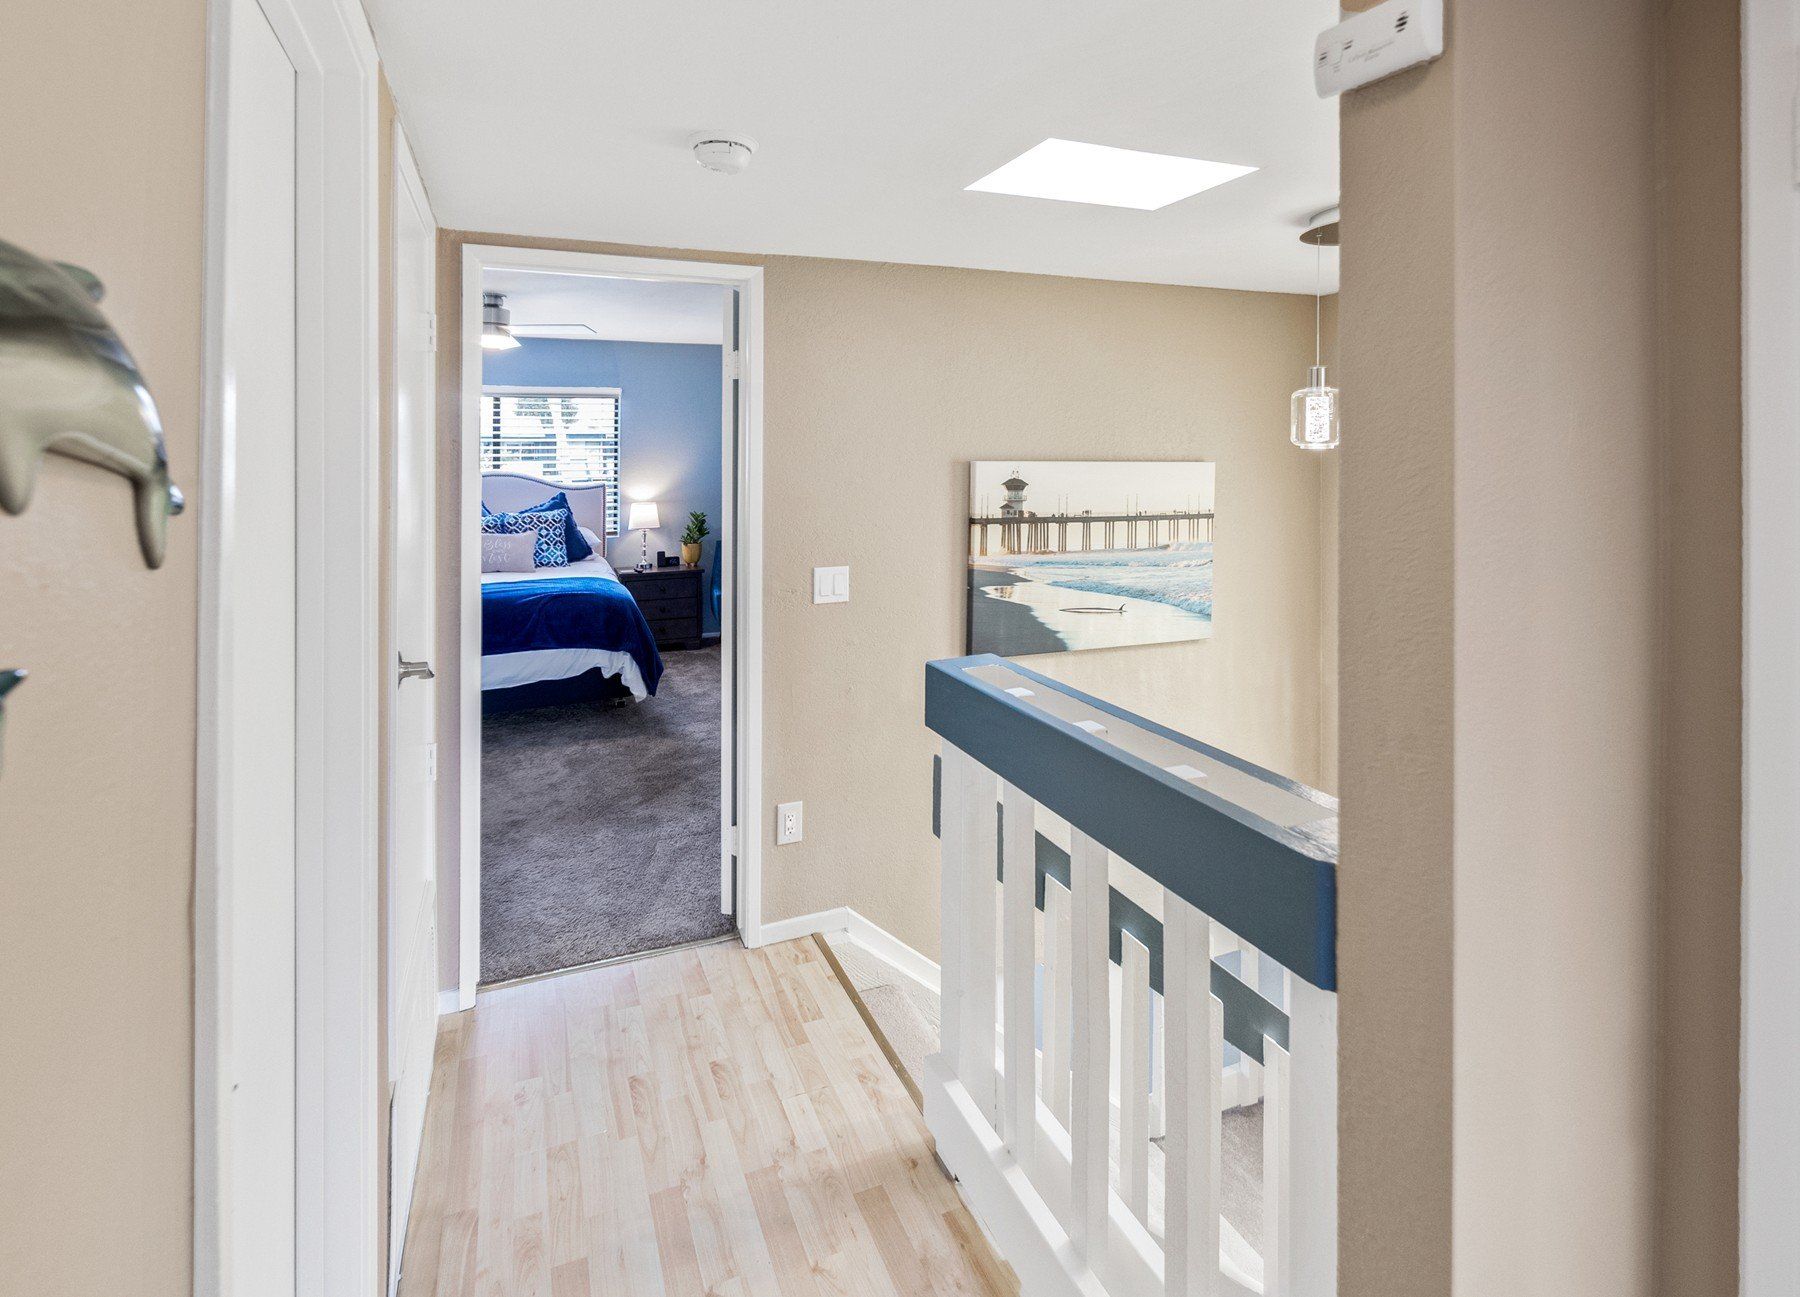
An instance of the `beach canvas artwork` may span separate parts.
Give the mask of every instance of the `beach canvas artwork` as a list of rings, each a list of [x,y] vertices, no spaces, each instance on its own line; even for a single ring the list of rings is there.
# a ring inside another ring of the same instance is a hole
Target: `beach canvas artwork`
[[[1206,639],[1213,635],[1213,548],[1215,464],[1208,462],[1149,462],[990,461],[971,463],[968,530],[969,595],[968,652],[1014,656]]]

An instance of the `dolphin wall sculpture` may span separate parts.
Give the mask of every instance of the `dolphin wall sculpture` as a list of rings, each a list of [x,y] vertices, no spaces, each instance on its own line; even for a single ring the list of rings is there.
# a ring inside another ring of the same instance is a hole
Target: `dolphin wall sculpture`
[[[0,509],[17,516],[27,508],[44,452],[56,452],[121,474],[133,483],[140,548],[149,568],[159,568],[165,555],[167,518],[182,511],[184,498],[170,480],[160,420],[153,399],[131,355],[96,305],[104,291],[99,279],[78,267],[46,261],[0,240]]]

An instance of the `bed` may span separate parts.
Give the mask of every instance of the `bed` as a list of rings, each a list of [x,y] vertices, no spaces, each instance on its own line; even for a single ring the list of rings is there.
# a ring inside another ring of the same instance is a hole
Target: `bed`
[[[603,554],[606,529],[606,487],[563,487],[524,474],[488,473],[482,477],[482,503],[495,513],[529,509],[562,491],[576,523],[590,533],[594,555],[563,567],[541,567],[528,572],[482,572],[482,681],[484,714],[574,702],[630,697],[640,701],[654,694],[663,668],[649,624]]]

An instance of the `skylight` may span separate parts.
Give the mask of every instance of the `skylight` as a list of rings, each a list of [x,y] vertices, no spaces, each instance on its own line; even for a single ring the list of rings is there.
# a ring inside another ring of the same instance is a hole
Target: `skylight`
[[[1049,138],[965,188],[969,191],[996,193],[1153,211],[1253,172],[1253,167]]]

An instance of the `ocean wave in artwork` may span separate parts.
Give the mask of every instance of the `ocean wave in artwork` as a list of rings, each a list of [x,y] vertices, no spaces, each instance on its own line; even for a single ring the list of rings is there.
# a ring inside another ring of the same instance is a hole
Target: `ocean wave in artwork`
[[[1211,541],[1180,542],[1157,549],[1009,557],[1004,566],[1038,583],[1085,592],[1141,599],[1172,606],[1209,619],[1213,616],[1213,546]]]

